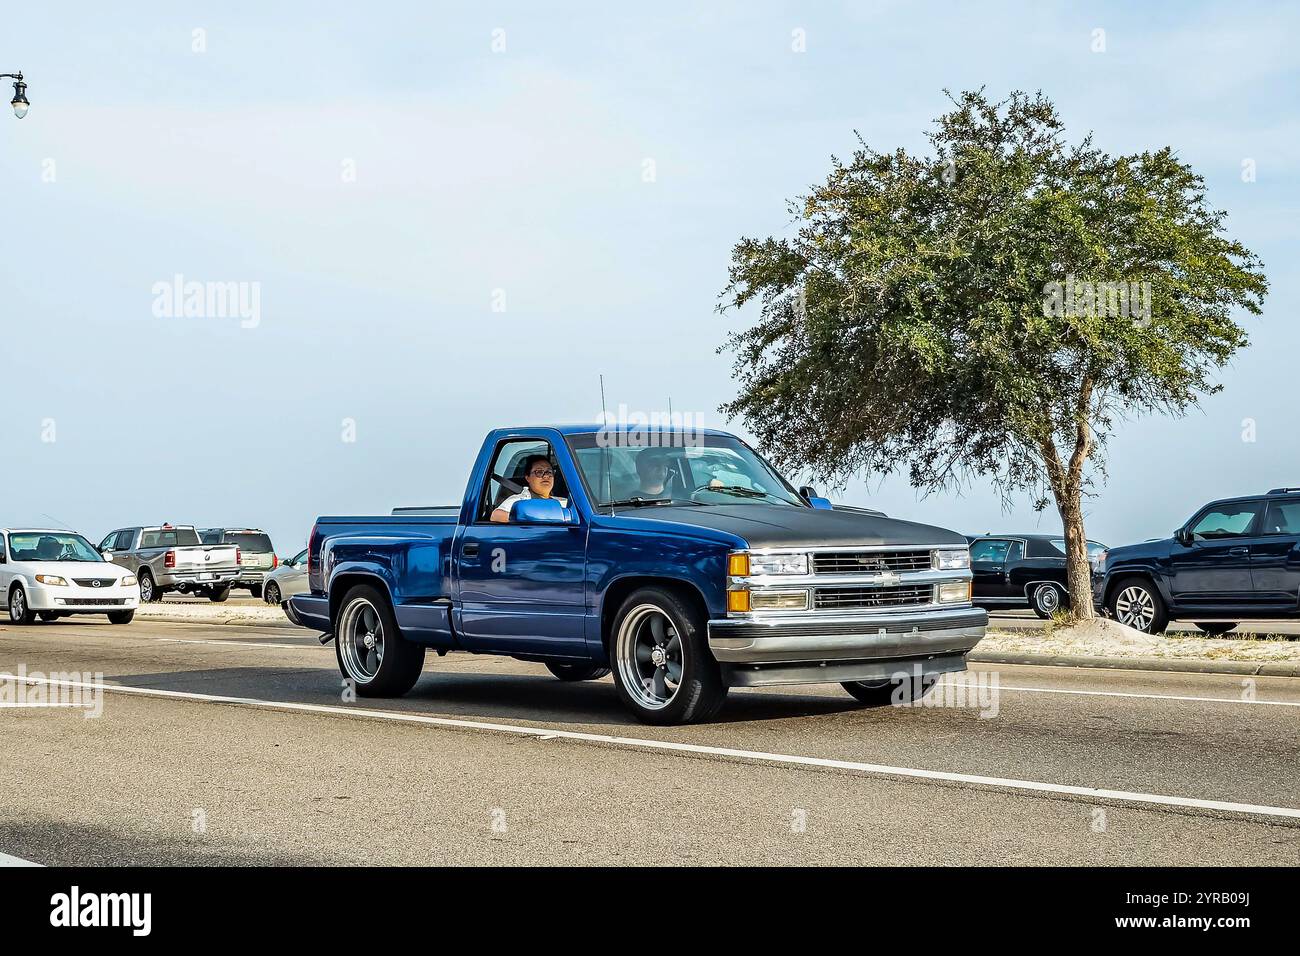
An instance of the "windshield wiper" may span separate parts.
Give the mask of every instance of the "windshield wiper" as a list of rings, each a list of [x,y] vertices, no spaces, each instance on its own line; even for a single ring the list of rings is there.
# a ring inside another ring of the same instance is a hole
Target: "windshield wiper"
[[[621,506],[628,506],[637,507],[667,504],[671,504],[674,499],[668,498],[646,498],[637,496],[629,498],[616,500],[602,503],[602,506],[612,507]]]
[[[752,498],[769,498],[787,504],[793,504],[787,500],[769,492],[747,487],[731,485],[733,486],[713,486],[702,489],[711,492],[723,493]]]

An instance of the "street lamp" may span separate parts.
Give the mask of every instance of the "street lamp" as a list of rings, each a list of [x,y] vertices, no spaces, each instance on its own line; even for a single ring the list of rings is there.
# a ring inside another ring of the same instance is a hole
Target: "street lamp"
[[[15,74],[0,74],[0,78],[8,78],[13,79],[14,96],[11,103],[15,116],[20,119],[26,116],[30,106],[25,93],[27,84],[23,81],[23,74],[19,72]]]

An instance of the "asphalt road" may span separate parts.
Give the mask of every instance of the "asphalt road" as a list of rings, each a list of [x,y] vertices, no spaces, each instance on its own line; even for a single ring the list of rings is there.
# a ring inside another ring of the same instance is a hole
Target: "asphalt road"
[[[539,667],[494,657],[430,656],[422,682],[402,700],[344,701],[333,652],[305,631],[143,622],[117,628],[90,618],[24,627],[0,623],[0,671],[68,683],[101,671],[109,687],[96,720],[71,707],[10,707],[0,710],[0,855],[43,864],[253,863],[336,864],[763,864],[1300,864],[1300,679],[980,665],[940,694],[950,707],[862,709],[837,686],[734,691],[718,723],[682,728],[648,728],[630,720],[618,703],[610,680],[562,684]]]

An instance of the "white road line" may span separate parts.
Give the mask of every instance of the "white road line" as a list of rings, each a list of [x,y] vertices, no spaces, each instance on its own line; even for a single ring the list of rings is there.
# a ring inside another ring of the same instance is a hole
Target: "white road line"
[[[1228,698],[1134,693],[1130,692],[1116,692],[1012,686],[999,683],[998,690],[1051,694],[1110,697],[1197,702],[1206,702],[1300,707],[1300,701],[1249,700],[1240,698]],[[973,687],[978,686],[976,682],[967,680],[952,680],[953,684],[961,683]]]
[[[641,738],[616,736],[406,713],[196,693],[31,677],[25,680],[53,685],[101,689],[106,692],[287,711],[386,720],[394,722],[511,734],[542,739],[554,738],[653,750],[734,758],[762,763],[848,770],[875,775],[961,783],[1004,789],[1081,797],[1091,801],[1103,800],[1300,819],[1300,809],[1078,786],[804,756],[753,751]],[[0,680],[17,680],[13,674],[0,673]]]
[[[42,865],[31,861],[1,853],[0,854],[0,867],[42,867]]]
[[[249,642],[233,640],[203,640],[156,638],[145,638],[157,642],[191,644],[211,645],[229,647],[245,647],[287,649],[313,649],[312,645],[300,644],[288,644]]]

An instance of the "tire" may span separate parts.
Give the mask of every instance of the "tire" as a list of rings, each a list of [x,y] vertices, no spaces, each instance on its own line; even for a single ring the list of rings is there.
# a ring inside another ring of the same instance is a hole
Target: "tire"
[[[1237,622],[1197,622],[1196,627],[1205,634],[1211,636],[1218,636],[1229,633],[1238,626]]]
[[[422,672],[425,649],[402,638],[394,615],[387,598],[377,587],[357,584],[344,595],[334,626],[336,656],[341,674],[351,682],[360,697],[394,697],[404,695],[416,684]]]
[[[131,623],[135,615],[135,609],[129,610],[108,612],[107,617],[111,624],[118,625],[125,625]]]
[[[718,713],[728,693],[718,664],[707,648],[706,619],[701,610],[674,591],[659,587],[645,587],[633,592],[623,603],[614,620],[609,637],[615,687],[622,702],[638,720],[651,725],[673,725],[707,721]]]
[[[263,598],[263,586],[259,584],[260,585],[254,585],[250,587],[250,593],[253,598]]]
[[[600,679],[611,673],[610,668],[586,664],[569,664],[547,663],[546,667],[554,676],[562,681],[573,682]]]
[[[905,704],[922,699],[933,689],[937,682],[937,677],[921,678],[919,689],[917,683],[911,676],[900,680],[891,678],[875,681],[860,681],[842,682],[841,686],[853,697],[868,707],[881,707],[893,704]]]
[[[11,623],[18,625],[33,625],[37,619],[37,613],[31,610],[27,603],[25,592],[21,585],[13,587],[10,593],[8,606]]]
[[[151,573],[147,571],[142,571],[138,577],[138,583],[140,591],[140,601],[143,603],[153,603],[161,600],[162,592],[157,586]]]
[[[1159,634],[1164,632],[1169,622],[1167,608],[1156,587],[1149,579],[1141,577],[1131,577],[1120,580],[1111,591],[1106,606],[1114,620],[1148,634]]]
[[[1049,619],[1063,607],[1066,595],[1064,590],[1055,584],[1043,584],[1034,588],[1030,595],[1030,606],[1038,617],[1042,619]]]
[[[215,588],[209,591],[207,595],[210,601],[216,603],[223,603],[229,598],[231,591],[231,586],[227,586],[219,588]]]
[[[269,604],[276,605],[280,605],[282,600],[279,586],[274,581],[265,586],[260,596]]]
[[[41,611],[37,613],[41,620],[47,622],[53,622],[58,620],[62,615],[54,611]]]

